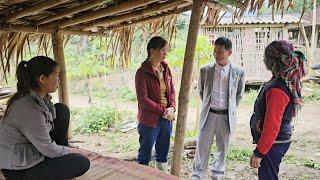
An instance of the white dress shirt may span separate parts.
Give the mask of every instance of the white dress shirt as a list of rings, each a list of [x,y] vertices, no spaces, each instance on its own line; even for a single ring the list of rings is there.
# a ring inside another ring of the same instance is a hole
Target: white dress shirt
[[[211,98],[211,103],[210,107],[213,109],[218,110],[223,110],[228,109],[228,93],[229,81],[230,63],[226,64],[228,65],[222,66],[215,64],[214,77],[213,86],[213,90]]]

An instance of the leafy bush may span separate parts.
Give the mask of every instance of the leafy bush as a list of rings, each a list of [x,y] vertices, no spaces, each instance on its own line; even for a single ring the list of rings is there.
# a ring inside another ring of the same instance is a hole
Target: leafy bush
[[[126,112],[119,112],[113,108],[108,107],[104,106],[106,107],[100,107],[80,108],[72,109],[71,112],[73,116],[73,117],[77,123],[75,129],[73,130],[77,133],[89,133],[87,134],[95,133],[99,133],[108,130],[109,128],[113,128],[118,122],[116,121],[121,121],[125,118],[134,116],[133,115],[133,114],[129,112],[125,111]]]
[[[311,102],[316,103],[320,102],[320,88],[319,90],[320,85],[319,84],[311,83],[305,83],[304,85],[303,83],[302,94],[304,102]]]
[[[258,90],[250,90],[249,92],[245,92],[245,93],[240,103],[243,104],[249,105],[253,105],[255,101],[256,97],[257,99],[258,94]]]
[[[134,91],[127,87],[123,87],[125,88],[119,88],[118,90],[118,94],[121,98],[123,100],[132,102],[137,100],[136,93]]]

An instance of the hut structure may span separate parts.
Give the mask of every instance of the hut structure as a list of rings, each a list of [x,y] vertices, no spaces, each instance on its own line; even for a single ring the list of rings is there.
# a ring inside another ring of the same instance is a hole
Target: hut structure
[[[264,48],[270,43],[275,40],[286,39],[293,43],[300,51],[306,52],[306,47],[303,43],[305,40],[302,34],[303,31],[301,27],[302,23],[308,23],[304,20],[300,21],[301,14],[293,13],[283,14],[275,14],[274,17],[270,14],[266,14],[257,16],[249,15],[244,16],[240,19],[235,19],[233,16],[223,17],[216,26],[203,24],[201,28],[203,34],[209,37],[212,43],[217,38],[221,36],[229,37],[233,43],[233,52],[230,60],[242,67],[246,70],[246,78],[247,84],[260,84],[270,79],[271,75],[269,71],[265,67],[263,62]]]
[[[220,11],[225,10],[232,11],[235,17],[239,17],[243,15],[246,10],[257,11],[262,7],[264,0],[53,0],[49,1],[43,0],[0,0],[0,35],[1,39],[0,48],[0,58],[1,76],[5,76],[10,70],[10,66],[23,58],[24,51],[27,47],[30,41],[35,40],[39,41],[39,48],[52,47],[54,58],[58,63],[61,71],[60,76],[59,97],[59,101],[68,105],[69,103],[65,62],[63,50],[64,41],[70,35],[109,37],[117,36],[122,38],[125,33],[126,39],[120,40],[123,46],[130,44],[130,38],[128,38],[134,32],[129,29],[141,24],[155,25],[155,21],[162,26],[166,25],[157,21],[170,22],[174,16],[183,12],[191,10],[191,15],[185,53],[180,90],[178,100],[178,115],[175,136],[173,156],[171,170],[171,174],[179,176],[181,171],[181,163],[188,107],[192,71],[194,63],[194,59],[197,36],[199,29],[200,20],[205,6],[209,6],[208,13],[208,17],[211,17],[213,23],[218,22]],[[155,170],[132,163],[122,161],[107,157],[102,157],[88,151],[87,155],[96,157],[91,159],[91,166],[88,179],[172,179],[176,179],[176,177],[164,174]],[[283,5],[284,0],[278,0],[276,1],[268,1],[270,6],[274,9],[280,6],[280,9],[286,9]],[[118,31],[125,31],[119,35]]]
[[[305,21],[302,24],[303,28],[304,27],[307,39],[306,41],[304,38],[298,40],[301,40],[297,43],[303,44],[302,45],[311,47],[312,25],[312,13],[314,12],[310,12],[303,15],[302,19]],[[315,26],[316,24],[315,39],[315,52],[312,52],[315,54],[314,61],[313,63],[316,64],[316,63],[320,63],[319,59],[320,55],[320,33],[319,35],[320,27],[320,8],[317,8],[316,11],[316,19]],[[298,34],[298,32],[294,33],[297,34]],[[312,53],[311,50],[310,52]]]

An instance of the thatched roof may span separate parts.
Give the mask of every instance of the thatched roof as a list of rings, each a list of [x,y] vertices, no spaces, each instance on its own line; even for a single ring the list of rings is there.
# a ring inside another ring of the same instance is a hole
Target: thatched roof
[[[209,26],[209,27],[213,26],[220,27],[232,26],[236,27],[250,25],[257,25],[268,24],[277,25],[290,24],[309,23],[309,21],[303,20],[305,19],[300,20],[301,14],[299,13],[288,13],[283,15],[279,14],[275,14],[274,19],[272,19],[272,15],[270,14],[265,14],[257,16],[249,15],[244,16],[239,19],[235,19],[231,16],[225,16],[219,21],[217,25],[209,25],[203,24],[202,26],[204,27]]]
[[[23,52],[26,46],[33,40],[38,40],[39,47],[50,48],[51,40],[50,34],[57,30],[66,35],[80,35],[99,36],[117,38],[117,40],[110,40],[110,42],[130,43],[134,32],[133,27],[141,23],[151,25],[152,28],[175,28],[175,19],[176,15],[191,9],[193,0],[49,0],[0,0],[0,35],[1,39],[0,50],[0,72],[8,72],[10,69],[10,61],[14,59],[15,62],[23,58]],[[204,2],[209,8],[207,15],[213,21],[217,22],[221,10],[234,10],[234,16],[239,17],[248,9],[255,11],[260,9],[265,0],[204,0]],[[274,0],[269,2],[273,6],[284,10],[283,3],[286,0]],[[126,56],[131,48],[130,45],[121,45],[123,56]],[[166,32],[174,32],[174,30],[170,30]],[[232,9],[230,5],[237,8]]]
[[[302,19],[306,21],[302,24],[304,24],[304,26],[309,27],[307,26],[312,26],[313,13],[312,11],[303,15]],[[320,25],[320,8],[319,6],[316,10],[316,25]]]

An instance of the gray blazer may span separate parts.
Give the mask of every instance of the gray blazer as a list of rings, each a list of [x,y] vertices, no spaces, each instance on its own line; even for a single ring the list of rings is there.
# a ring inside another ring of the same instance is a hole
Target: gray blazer
[[[234,133],[236,127],[237,121],[237,111],[236,109],[244,93],[245,83],[245,73],[244,69],[232,63],[231,63],[230,67],[229,84],[229,88],[228,99],[229,97],[228,105],[229,127],[231,133]],[[210,108],[211,98],[213,89],[214,71],[214,64],[209,65],[205,66],[200,69],[200,74],[198,84],[198,88],[201,100],[202,100],[202,104],[200,116],[200,130],[204,127]]]
[[[30,168],[44,160],[44,157],[53,158],[68,154],[68,147],[57,145],[50,137],[49,133],[53,128],[53,120],[55,117],[55,112],[51,102],[46,102],[33,92],[15,101],[10,107],[8,113],[1,122],[0,127],[0,169],[12,169],[17,170]]]

